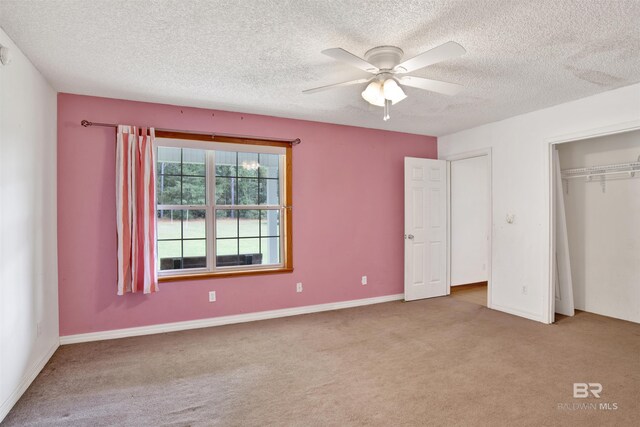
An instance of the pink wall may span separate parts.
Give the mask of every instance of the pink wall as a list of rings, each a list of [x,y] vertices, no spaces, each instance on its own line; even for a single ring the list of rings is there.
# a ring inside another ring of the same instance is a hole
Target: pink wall
[[[299,120],[66,94],[58,94],[58,223],[60,336],[68,335],[348,300],[403,293],[403,157],[408,156],[436,158],[437,138]],[[293,149],[293,205],[294,272],[289,274],[162,283],[159,293],[149,296],[139,294],[116,296],[116,244],[114,170],[115,131],[108,128],[82,128],[79,123],[82,119],[175,129],[287,138],[299,137],[303,143]],[[217,303],[208,303],[209,290],[217,291]],[[295,293],[295,282],[304,282],[304,292]],[[360,285],[361,275],[368,275],[368,286]]]

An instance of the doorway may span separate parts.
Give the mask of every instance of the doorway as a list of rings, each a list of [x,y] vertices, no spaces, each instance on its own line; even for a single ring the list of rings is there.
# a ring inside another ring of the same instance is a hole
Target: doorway
[[[491,148],[486,148],[437,160],[429,159],[405,158],[405,301],[448,295],[454,290],[457,298],[464,292],[464,298],[482,302],[486,307],[491,308],[491,236],[492,232],[491,185]]]
[[[483,151],[464,154],[448,159],[450,163],[449,190],[449,216],[450,220],[449,271],[450,295],[455,298],[482,305],[488,306],[488,294],[491,222],[490,217],[490,152]]]

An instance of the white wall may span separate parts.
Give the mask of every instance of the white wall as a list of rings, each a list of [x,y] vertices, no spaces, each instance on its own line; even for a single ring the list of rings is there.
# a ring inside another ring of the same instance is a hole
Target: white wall
[[[488,249],[488,216],[489,204],[487,160],[487,155],[452,161],[450,169],[451,221],[451,258],[450,273],[452,286],[487,281]]]
[[[578,133],[591,129],[598,129],[638,120],[640,116],[640,83],[622,88],[445,136],[438,139],[438,151],[440,158],[488,147],[492,147],[492,222],[492,283],[490,307],[543,322],[549,322],[551,318],[549,310],[551,226],[550,217],[550,160],[549,139],[559,139],[563,135]],[[504,219],[509,212],[515,214],[515,221],[509,225]]]
[[[564,197],[569,244],[575,308],[608,316],[640,323],[640,177],[617,179],[611,176],[605,182],[605,193],[598,180],[574,179],[566,181]],[[637,161],[640,155],[640,130],[559,145],[560,167],[566,169]]]
[[[0,44],[11,48],[13,59],[9,65],[0,66],[0,422],[59,345],[58,327],[56,213],[56,120],[57,94],[16,47],[4,32],[0,29]]]

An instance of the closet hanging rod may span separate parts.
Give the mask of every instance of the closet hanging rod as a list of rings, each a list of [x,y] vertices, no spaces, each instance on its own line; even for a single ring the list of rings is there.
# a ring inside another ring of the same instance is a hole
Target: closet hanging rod
[[[636,172],[640,172],[640,169],[637,170],[627,170],[608,172],[597,173],[583,174],[577,175],[563,176],[562,179],[569,179],[580,178],[589,177],[587,178],[594,177],[605,176],[617,174],[630,174],[632,178],[636,176]]]
[[[582,168],[566,169],[561,171],[562,178],[566,179],[584,177],[602,176],[615,174],[626,173],[635,174],[635,172],[640,172],[640,161],[627,163],[596,166]]]
[[[302,142],[299,138],[293,139],[285,139],[264,137],[260,137],[240,135],[218,133],[196,132],[180,130],[171,129],[155,128],[155,130],[165,132],[188,133],[202,135],[211,135],[212,139],[216,137],[216,136],[221,137],[243,139],[254,140],[258,140],[289,143],[294,146],[298,145]],[[82,120],[80,124],[84,127],[96,126],[99,127],[108,127],[117,128],[118,125],[113,123],[109,123],[91,122],[87,120]]]

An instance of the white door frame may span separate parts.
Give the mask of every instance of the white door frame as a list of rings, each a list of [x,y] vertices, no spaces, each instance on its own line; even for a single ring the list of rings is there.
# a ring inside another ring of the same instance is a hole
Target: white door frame
[[[493,231],[492,208],[492,148],[489,147],[481,149],[440,157],[441,160],[454,161],[486,156],[487,160],[487,174],[488,208],[488,213],[487,217],[489,234],[487,244],[487,284],[487,308],[493,308],[492,297],[492,239]],[[447,232],[449,243],[448,243],[447,266],[447,294],[450,295],[451,285],[451,231],[450,227],[451,221],[451,179],[448,175],[447,196],[447,213],[448,217]],[[448,168],[449,173],[450,175],[450,168]]]
[[[554,280],[555,258],[556,245],[555,232],[556,225],[555,216],[555,188],[553,160],[553,151],[556,145],[571,142],[628,132],[640,129],[640,120],[622,122],[604,127],[587,129],[568,134],[560,135],[546,139],[547,151],[547,163],[546,161],[549,190],[549,235],[550,242],[549,249],[549,269],[548,286],[547,291],[544,296],[544,308],[547,312],[543,314],[543,319],[550,324],[554,322],[555,312],[555,297]]]

